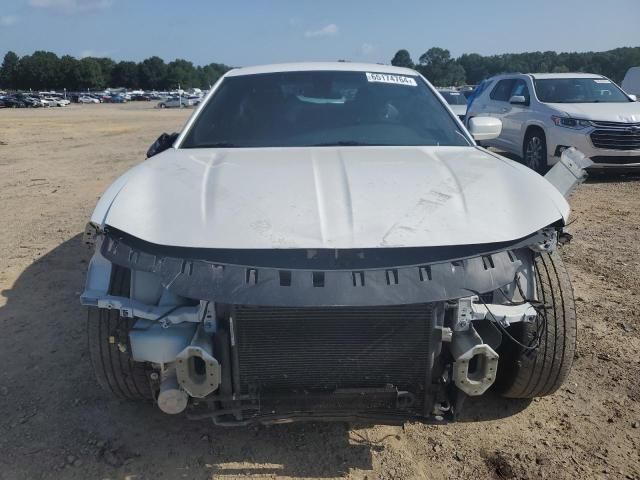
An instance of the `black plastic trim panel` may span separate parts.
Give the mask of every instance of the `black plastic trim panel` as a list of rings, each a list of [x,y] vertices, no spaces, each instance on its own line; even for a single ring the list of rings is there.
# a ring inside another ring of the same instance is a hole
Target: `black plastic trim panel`
[[[162,285],[176,294],[189,298],[241,305],[286,306],[343,306],[394,305],[433,302],[469,296],[474,292],[490,292],[511,282],[522,263],[509,249],[464,259],[421,263],[407,266],[380,268],[358,268],[338,270],[294,269],[256,266],[249,264],[241,265],[163,255],[158,250],[154,253],[134,247],[121,238],[106,235],[100,251],[107,260],[127,268],[155,273],[161,277]],[[386,248],[387,253],[394,249]]]

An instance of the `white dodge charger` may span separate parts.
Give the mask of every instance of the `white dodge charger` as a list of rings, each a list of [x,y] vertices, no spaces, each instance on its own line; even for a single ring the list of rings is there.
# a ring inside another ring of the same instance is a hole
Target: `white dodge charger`
[[[479,148],[473,140],[496,138],[502,125],[496,119],[475,117],[467,131],[433,87],[414,70],[386,66],[344,63],[309,63],[234,69],[221,78],[179,134],[163,134],[149,150],[150,158],[119,177],[100,199],[84,236],[95,248],[81,302],[90,307],[88,329],[92,361],[99,383],[118,398],[154,401],[167,414],[185,413],[223,425],[314,419],[363,419],[386,424],[407,420],[444,421],[455,419],[466,396],[482,395],[491,388],[510,398],[528,398],[552,394],[568,376],[575,350],[576,318],[571,284],[556,247],[571,237],[563,230],[570,210],[564,197],[582,175],[580,156],[570,150],[546,179],[526,167]]]

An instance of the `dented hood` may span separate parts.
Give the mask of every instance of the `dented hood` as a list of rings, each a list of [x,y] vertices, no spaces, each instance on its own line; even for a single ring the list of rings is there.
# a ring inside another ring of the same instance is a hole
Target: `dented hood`
[[[565,112],[569,116],[573,118],[579,119],[600,121],[621,122],[629,123],[640,122],[640,102],[626,102],[624,103],[552,103],[548,105],[559,111]]]
[[[101,198],[92,217],[94,223],[113,227],[151,243],[183,247],[252,249],[275,248],[358,248],[440,246],[490,243],[520,239],[568,215],[569,207],[563,196],[545,179],[522,165],[474,147],[323,147],[316,148],[208,149],[171,149],[138,165],[115,182]]]

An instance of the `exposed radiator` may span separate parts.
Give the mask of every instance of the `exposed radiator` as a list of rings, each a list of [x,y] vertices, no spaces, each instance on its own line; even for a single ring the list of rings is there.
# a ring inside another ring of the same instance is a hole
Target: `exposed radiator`
[[[241,386],[244,392],[258,389],[263,392],[287,390],[306,391],[332,390],[346,388],[370,388],[383,387],[388,384],[417,393],[423,389],[433,327],[432,307],[425,304],[375,307],[338,307],[306,308],[234,306],[233,312],[238,348]]]

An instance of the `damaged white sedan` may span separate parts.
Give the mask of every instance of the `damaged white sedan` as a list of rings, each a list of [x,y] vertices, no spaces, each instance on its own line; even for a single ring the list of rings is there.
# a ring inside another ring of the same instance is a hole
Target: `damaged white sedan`
[[[149,151],[151,158],[125,173],[102,196],[87,228],[86,241],[95,247],[81,301],[90,308],[88,327],[92,363],[100,384],[121,399],[152,400],[169,415],[184,412],[225,426],[313,419],[364,419],[380,423],[398,423],[410,419],[445,421],[456,418],[465,397],[481,395],[491,388],[510,398],[528,398],[552,394],[568,376],[575,350],[576,318],[571,282],[555,247],[571,237],[563,231],[570,211],[565,197],[584,177],[580,154],[570,149],[545,178],[519,164],[478,147],[474,142],[499,136],[501,124],[496,118],[473,118],[467,131],[430,84],[413,70],[378,65],[320,63],[244,68],[228,72],[215,86],[179,135],[163,135]]]

